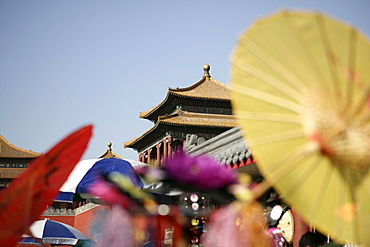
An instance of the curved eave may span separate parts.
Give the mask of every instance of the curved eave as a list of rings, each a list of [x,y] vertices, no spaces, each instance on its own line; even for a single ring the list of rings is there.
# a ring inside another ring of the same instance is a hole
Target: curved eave
[[[30,150],[26,150],[15,146],[9,142],[2,136],[0,134],[0,158],[35,158],[42,155],[42,153],[40,153],[34,152]]]
[[[147,111],[142,112],[139,114],[139,118],[149,119],[151,114],[152,114],[158,110],[162,107],[169,101],[170,97],[175,96],[184,98],[195,99],[207,100],[226,101],[231,101],[231,90],[229,86],[218,81],[212,78],[207,77],[203,77],[200,81],[189,87],[183,88],[175,88],[177,89],[168,88],[168,90],[165,99],[159,104],[151,109]],[[205,89],[200,86],[207,87],[207,85],[201,85],[204,83],[211,83],[210,88]],[[196,91],[197,88],[200,91]],[[222,92],[222,95],[218,95]]]
[[[161,122],[157,122],[154,126],[142,134],[142,135],[131,140],[126,142],[124,142],[124,148],[132,148],[133,146],[134,145],[145,137],[150,133],[152,132],[159,127],[160,123]]]
[[[177,123],[162,121],[164,122],[159,122],[162,124],[174,126],[180,126],[201,127],[205,127],[222,128],[232,128],[237,126],[234,123],[230,124],[231,123],[223,124],[208,124],[204,123],[199,124],[185,123]]]
[[[168,91],[165,98],[161,103],[154,107],[149,110],[142,112],[139,113],[139,118],[145,118],[143,119],[147,118],[154,112],[167,102],[167,101],[170,96],[170,92]]]
[[[158,120],[155,125],[139,137],[133,139],[129,141],[124,143],[124,148],[132,148],[133,146],[151,133],[152,133],[161,126],[166,125],[170,126],[191,127],[198,127],[221,128],[231,128],[236,127],[238,123],[234,116],[230,115],[203,114],[193,113],[178,111],[177,113],[169,115],[162,116],[158,118]]]
[[[224,100],[222,101],[231,100],[231,89],[229,86],[209,77],[203,77],[200,81],[191,86],[186,88],[182,88],[170,89],[168,91],[177,96],[201,99]]]
[[[180,111],[177,111],[175,114],[167,116],[168,115],[159,117],[158,122],[169,125],[188,126],[211,127],[233,127],[237,126],[237,122],[236,118],[232,115],[208,114],[196,113]]]

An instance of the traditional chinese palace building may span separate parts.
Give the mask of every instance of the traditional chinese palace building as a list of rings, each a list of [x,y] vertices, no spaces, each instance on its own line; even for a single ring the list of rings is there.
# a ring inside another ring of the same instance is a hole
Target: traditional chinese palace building
[[[176,149],[182,148],[186,145],[190,145],[203,142],[212,138],[236,126],[237,122],[235,118],[232,114],[231,103],[231,95],[229,86],[222,83],[216,80],[210,76],[210,65],[203,65],[204,73],[202,79],[187,88],[169,88],[166,95],[165,99],[156,106],[149,110],[140,113],[139,117],[153,122],[154,126],[138,137],[124,143],[124,148],[131,148],[137,151],[139,161],[152,164],[161,165],[164,159],[171,156]],[[191,139],[196,134],[197,139]]]
[[[236,120],[232,114],[230,87],[212,78],[209,72],[210,66],[205,64],[203,78],[193,85],[185,88],[168,89],[165,99],[150,110],[140,113],[139,117],[152,121],[154,126],[138,137],[124,143],[124,148],[131,148],[137,151],[139,161],[151,164],[161,165],[164,159],[171,156],[176,149],[180,148],[193,155],[206,154],[213,157],[231,170],[235,170],[239,173],[248,173],[255,182],[263,179],[257,167],[251,151],[242,135]],[[296,247],[302,234],[307,231],[308,227],[296,213],[292,210],[291,218],[284,218],[285,229],[290,235],[290,246]],[[272,201],[279,196],[272,190],[261,199],[268,203]]]
[[[20,173],[24,171],[32,160],[43,154],[41,153],[33,152],[33,151],[20,148],[15,146],[9,142],[2,136],[0,134],[0,189],[7,187],[11,180],[19,176]]]

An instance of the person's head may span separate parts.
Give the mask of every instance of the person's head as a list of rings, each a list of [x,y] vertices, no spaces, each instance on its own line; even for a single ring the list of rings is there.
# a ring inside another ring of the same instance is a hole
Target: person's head
[[[318,247],[326,243],[326,238],[321,234],[316,232],[314,233],[309,231],[302,235],[302,236],[299,242],[299,247]]]

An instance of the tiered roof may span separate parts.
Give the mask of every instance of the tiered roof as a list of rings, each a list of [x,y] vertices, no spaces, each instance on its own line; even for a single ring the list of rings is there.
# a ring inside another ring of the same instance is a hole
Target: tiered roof
[[[229,86],[218,81],[212,78],[209,74],[210,66],[205,64],[204,68],[204,74],[201,80],[189,87],[183,88],[168,88],[168,90],[165,99],[161,103],[149,110],[140,113],[139,117],[150,120],[155,122],[159,116],[167,114],[174,111],[177,105],[185,104],[193,106],[212,107],[216,107],[231,108],[230,102],[231,100],[231,92]]]
[[[2,136],[0,134],[0,183],[3,187],[2,179],[13,179],[19,176],[20,173],[23,172],[26,167],[31,160],[37,157],[42,155],[42,153],[33,152],[33,151],[20,148],[13,145],[9,142]],[[20,164],[22,164],[23,168],[16,167]],[[15,167],[12,166],[15,165]]]
[[[174,113],[169,115],[159,116],[157,123],[162,124],[172,125],[185,126],[194,126],[215,127],[219,127],[223,128],[226,127],[231,128],[236,126],[237,122],[233,115],[209,114],[195,113],[178,110]]]
[[[33,151],[20,148],[13,145],[4,138],[4,137],[0,135],[0,158],[34,158],[39,156],[43,154],[41,153],[33,152]]]
[[[19,176],[25,169],[26,168],[0,168],[0,180],[3,179],[13,179]],[[0,183],[2,186],[1,180]]]
[[[150,120],[154,122],[154,126],[140,136],[124,143],[124,148],[132,148],[140,152],[157,142],[162,138],[166,136],[169,131],[173,133],[193,134],[194,133],[207,135],[212,137],[221,133],[233,127],[237,126],[237,122],[231,112],[231,91],[230,87],[212,78],[209,73],[210,67],[208,64],[203,67],[204,73],[202,79],[191,86],[184,88],[169,88],[166,97],[161,103],[149,110],[140,113],[139,117]]]
[[[189,132],[195,131],[199,132],[200,127],[204,133],[211,133],[218,134],[224,132],[224,131],[237,126],[237,122],[236,118],[232,115],[210,114],[206,114],[186,112],[179,110],[175,112],[175,113],[159,117],[157,121],[154,126],[140,136],[135,138],[130,141],[124,143],[124,148],[132,148],[140,151],[140,148],[146,144],[150,144],[149,140],[155,140],[155,139],[165,135],[170,128],[172,131],[183,132],[185,131],[185,129]]]
[[[197,127],[214,128],[229,129],[237,126],[237,121],[234,116],[230,115],[203,114],[201,113],[186,112],[179,110],[172,114],[169,114],[159,117],[155,125],[143,134],[140,136],[135,138],[130,141],[124,143],[125,148],[130,147],[134,148],[136,146],[135,144],[157,131],[158,131],[162,134],[166,133],[166,129],[160,127],[168,126],[177,127],[190,127],[192,126]]]
[[[230,100],[230,88],[229,86],[218,81],[210,77],[203,77],[200,81],[193,85],[189,87],[185,88],[168,89],[168,94],[177,95],[177,96],[193,98],[209,99],[218,100]]]

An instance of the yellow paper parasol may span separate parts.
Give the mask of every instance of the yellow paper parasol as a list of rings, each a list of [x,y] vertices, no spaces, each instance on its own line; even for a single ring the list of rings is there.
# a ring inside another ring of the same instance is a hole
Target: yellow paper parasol
[[[241,36],[232,57],[231,81],[233,92],[233,108],[248,141],[255,153],[260,170],[268,182],[273,185],[289,204],[295,207],[303,217],[320,231],[330,235],[338,241],[370,245],[370,176],[369,171],[370,157],[370,42],[366,37],[354,28],[316,12],[283,11],[258,21]]]

